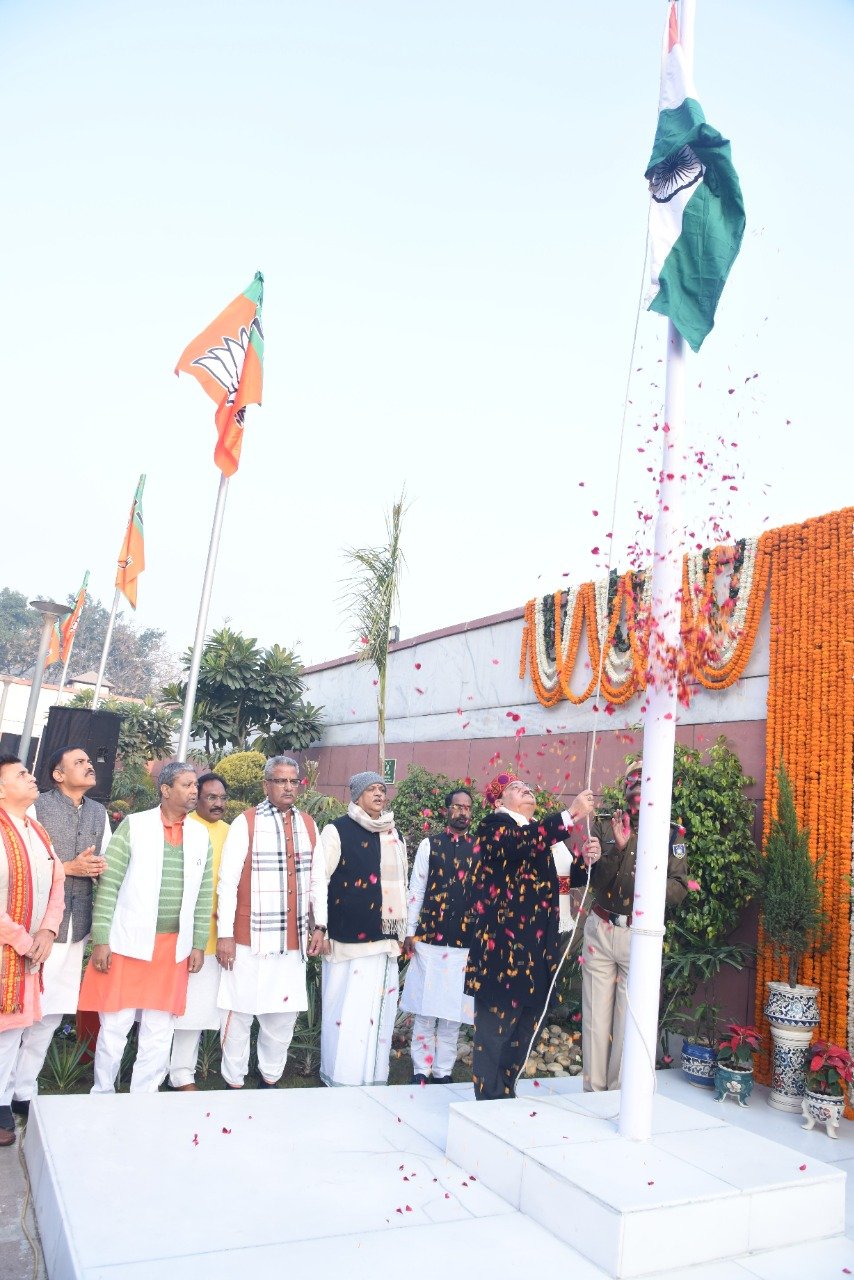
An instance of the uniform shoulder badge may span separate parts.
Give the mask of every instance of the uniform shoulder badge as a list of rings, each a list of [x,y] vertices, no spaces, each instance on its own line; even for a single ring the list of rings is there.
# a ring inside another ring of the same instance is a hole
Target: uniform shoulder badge
[[[680,859],[686,857],[686,845],[683,841],[682,843],[672,843],[672,852],[673,856]]]

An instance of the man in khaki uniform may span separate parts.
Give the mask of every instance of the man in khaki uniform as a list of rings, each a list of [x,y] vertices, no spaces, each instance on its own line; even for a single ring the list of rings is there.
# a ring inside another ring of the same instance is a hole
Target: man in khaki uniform
[[[625,810],[616,810],[611,818],[600,818],[591,828],[590,848],[602,854],[592,868],[591,883],[595,897],[584,928],[582,979],[582,1032],[583,1086],[586,1092],[619,1089],[626,1010],[626,984],[628,975],[639,811],[643,761],[637,761],[628,767],[624,776]],[[689,890],[685,837],[676,826],[671,831],[666,900],[668,908],[679,905]]]

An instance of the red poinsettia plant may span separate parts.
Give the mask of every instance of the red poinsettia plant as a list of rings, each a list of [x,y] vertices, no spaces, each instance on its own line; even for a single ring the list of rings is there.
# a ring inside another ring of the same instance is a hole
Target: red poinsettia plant
[[[760,1034],[754,1026],[740,1026],[736,1024],[729,1024],[728,1029],[729,1034],[719,1043],[717,1051],[717,1063],[732,1070],[742,1071],[751,1070],[753,1063],[753,1055],[760,1049]]]
[[[846,1049],[823,1040],[818,1040],[812,1045],[809,1051],[806,1076],[806,1087],[808,1091],[826,1095],[841,1096],[845,1093],[844,1086],[851,1083],[854,1072],[854,1062],[851,1055]]]

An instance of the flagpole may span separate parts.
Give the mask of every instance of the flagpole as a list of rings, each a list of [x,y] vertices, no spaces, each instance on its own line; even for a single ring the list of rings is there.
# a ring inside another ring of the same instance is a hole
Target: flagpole
[[[106,665],[114,627],[118,610],[121,592],[117,587],[115,594],[104,642],[92,703],[92,711],[96,710],[99,704],[101,689],[104,678]]]
[[[43,621],[38,652],[30,689],[30,693],[19,745],[19,756],[25,767],[32,739],[36,713],[47,658],[54,626],[58,618],[62,618],[71,612],[71,608],[52,601],[30,601],[32,607],[38,610],[43,616]]]
[[[228,476],[221,474],[210,539],[209,549],[201,596],[191,662],[186,691],[177,754],[178,761],[185,761],[188,749],[202,653],[204,644],[211,595],[229,480]]]
[[[55,700],[54,705],[58,705],[62,696],[67,677],[69,663],[70,661],[71,652],[70,651],[63,665],[59,689]]]
[[[652,571],[651,627],[648,664],[649,680],[643,744],[643,766],[627,992],[627,1009],[623,1053],[619,1132],[623,1138],[644,1142],[651,1137],[667,878],[671,830],[673,771],[678,693],[674,659],[680,643],[682,571],[683,483],[680,478],[684,451],[686,360],[684,339],[668,319],[662,460]],[[689,74],[693,64],[694,0],[681,0],[679,28]]]

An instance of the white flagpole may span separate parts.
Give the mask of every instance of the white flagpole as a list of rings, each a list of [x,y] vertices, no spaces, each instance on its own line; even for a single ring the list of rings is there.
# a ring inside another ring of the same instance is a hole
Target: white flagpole
[[[211,533],[207,563],[203,584],[192,656],[185,697],[177,754],[178,761],[185,761],[188,748],[199,674],[200,662],[204,644],[208,615],[229,480],[223,473],[220,480]]]
[[[652,624],[648,668],[650,678],[643,744],[643,764],[623,1057],[619,1133],[625,1138],[645,1142],[651,1135],[668,863],[677,705],[677,675],[672,660],[680,643],[682,560],[683,493],[680,478],[684,448],[686,359],[683,338],[668,320],[662,464],[652,572]],[[680,0],[680,33],[686,58],[693,53],[694,0]]]
[[[54,705],[58,705],[62,696],[67,677],[68,669],[71,653],[71,648],[63,665],[59,689],[54,704]]]
[[[117,587],[115,594],[104,642],[92,703],[92,711],[96,710],[98,706],[110,647],[120,599],[121,591]]]

